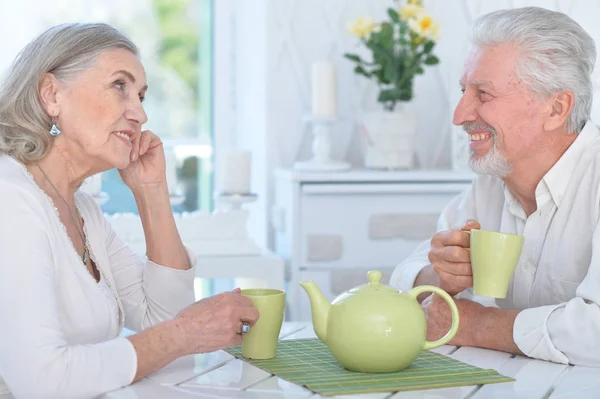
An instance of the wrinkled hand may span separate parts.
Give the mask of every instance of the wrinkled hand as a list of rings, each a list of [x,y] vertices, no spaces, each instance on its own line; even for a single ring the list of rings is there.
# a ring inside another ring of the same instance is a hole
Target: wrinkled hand
[[[120,175],[124,182],[132,191],[144,185],[162,183],[166,183],[166,164],[164,151],[162,142],[158,136],[149,130],[146,130],[132,140],[132,148],[130,156],[131,162],[125,169],[119,170]]]
[[[474,229],[480,229],[478,221],[470,220],[460,229],[449,230],[438,232],[432,237],[429,258],[434,270],[439,277],[441,288],[453,296],[473,285],[472,270],[470,260],[470,252],[466,249],[470,247],[470,235],[464,231]]]
[[[242,343],[242,322],[247,322],[252,328],[259,317],[259,312],[253,305],[250,299],[240,294],[240,289],[227,292],[203,299],[182,310],[175,318],[182,330],[187,354],[212,352]]]
[[[421,305],[425,313],[427,320],[427,340],[434,341],[443,337],[450,330],[452,323],[452,317],[450,309],[448,305],[439,295],[432,294],[424,300]],[[464,299],[454,300],[459,312],[459,327],[458,331],[452,340],[448,342],[449,345],[468,346],[473,346],[473,334],[476,334],[477,322],[478,316],[485,307],[479,303]]]

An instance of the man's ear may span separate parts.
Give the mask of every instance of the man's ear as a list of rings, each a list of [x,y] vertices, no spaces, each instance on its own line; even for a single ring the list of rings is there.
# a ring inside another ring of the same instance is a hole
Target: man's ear
[[[549,99],[549,108],[550,106],[549,114],[544,124],[544,129],[547,131],[553,131],[565,125],[574,105],[574,96],[572,92],[564,90],[560,92]]]
[[[59,107],[58,94],[60,87],[60,82],[56,78],[54,74],[47,72],[49,73],[45,73],[41,80],[38,88],[40,97],[42,104],[46,111],[51,117],[55,117],[59,115],[60,111]]]

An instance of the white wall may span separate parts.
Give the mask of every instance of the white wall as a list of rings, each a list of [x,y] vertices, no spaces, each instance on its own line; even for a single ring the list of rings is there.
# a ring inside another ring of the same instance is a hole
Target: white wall
[[[339,104],[340,120],[334,132],[333,143],[334,157],[346,159],[356,166],[361,166],[360,135],[355,126],[356,117],[362,110],[374,108],[376,92],[372,83],[354,75],[351,63],[343,58],[342,53],[360,51],[356,39],[347,34],[346,26],[348,21],[367,14],[380,19],[394,2],[390,0],[231,0],[235,23],[233,38],[236,64],[234,76],[235,106],[234,114],[235,124],[233,145],[254,149],[253,180],[254,189],[260,196],[259,202],[251,206],[252,215],[250,223],[251,233],[260,244],[269,245],[268,212],[272,188],[271,172],[276,166],[291,167],[295,161],[310,158],[311,135],[303,129],[302,118],[310,109],[310,67],[313,61],[325,59],[335,62],[338,68]],[[467,137],[451,125],[452,111],[460,96],[458,83],[464,58],[469,48],[468,37],[472,20],[478,16],[497,9],[536,5],[564,12],[573,17],[600,43],[600,24],[596,23],[600,11],[600,2],[586,0],[425,0],[424,4],[441,23],[441,39],[435,51],[441,60],[441,65],[426,70],[426,74],[416,79],[414,106],[418,111],[420,127],[418,141],[419,168],[452,168],[452,139]],[[596,103],[593,115],[600,122],[600,109]],[[600,84],[600,76],[597,70],[596,79]]]

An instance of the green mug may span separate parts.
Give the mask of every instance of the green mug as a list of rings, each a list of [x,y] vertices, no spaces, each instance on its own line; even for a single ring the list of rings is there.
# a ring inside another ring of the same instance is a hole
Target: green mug
[[[242,350],[242,354],[245,358],[252,359],[270,359],[275,357],[277,348],[278,339],[284,316],[285,302],[285,292],[277,289],[242,289],[241,294],[251,299],[253,304],[259,310],[259,318],[255,325],[243,336]]]
[[[470,253],[473,277],[473,294],[478,295],[499,298],[505,298],[515,269],[520,257],[524,241],[524,237],[521,235],[474,229],[468,231],[470,234]]]

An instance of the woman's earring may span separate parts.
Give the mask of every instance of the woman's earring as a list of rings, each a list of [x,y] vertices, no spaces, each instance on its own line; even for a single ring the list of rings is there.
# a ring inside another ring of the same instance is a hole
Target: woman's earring
[[[56,122],[54,119],[51,127],[49,133],[51,136],[55,137],[61,134],[61,130],[57,127]]]

